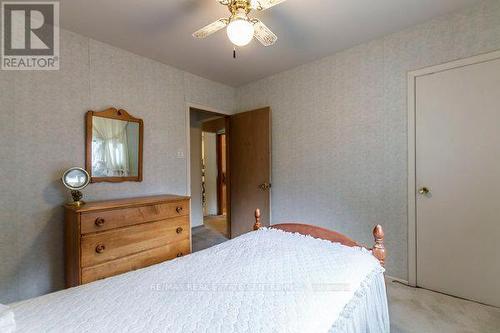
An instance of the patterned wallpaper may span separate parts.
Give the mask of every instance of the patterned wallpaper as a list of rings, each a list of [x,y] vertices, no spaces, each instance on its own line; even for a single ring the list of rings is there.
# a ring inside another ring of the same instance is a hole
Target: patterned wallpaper
[[[196,76],[67,31],[61,31],[61,70],[50,72],[12,72],[0,71],[0,157],[0,300],[0,304],[43,294],[63,287],[63,212],[61,205],[68,199],[68,192],[59,181],[62,173],[67,167],[84,165],[84,116],[87,109],[100,110],[110,106],[122,107],[144,120],[144,179],[143,183],[92,184],[84,190],[85,199],[93,200],[167,193],[186,194],[186,159],[175,158],[179,149],[186,151],[186,102],[191,102],[230,112],[235,109],[235,89]]]
[[[500,1],[488,0],[478,5],[353,48],[239,88],[234,89],[129,53],[67,31],[61,31],[61,70],[52,72],[0,72],[0,178],[0,302],[5,303],[46,293],[63,287],[63,219],[61,205],[69,198],[59,179],[64,168],[84,164],[84,114],[89,109],[99,110],[109,106],[122,107],[145,120],[144,183],[92,184],[85,191],[86,199],[93,200],[159,193],[186,193],[186,160],[174,157],[178,149],[186,149],[185,102],[207,105],[224,111],[245,110],[270,105],[273,110],[273,186],[272,196],[273,221],[298,220],[336,229],[368,244],[372,242],[370,230],[375,223],[385,226],[389,253],[387,266],[389,274],[405,279],[407,275],[406,139],[406,71],[500,49]]]
[[[411,28],[244,86],[237,89],[239,111],[271,105],[273,128],[273,164],[272,213],[273,223],[292,220],[333,228],[367,244],[372,244],[371,229],[377,223],[384,225],[389,256],[387,263],[388,274],[407,279],[407,86],[407,71],[500,49],[500,0],[491,0]]]

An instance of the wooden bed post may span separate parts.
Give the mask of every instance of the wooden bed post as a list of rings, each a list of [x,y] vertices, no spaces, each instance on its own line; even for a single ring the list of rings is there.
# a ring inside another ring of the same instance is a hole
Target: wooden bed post
[[[260,209],[257,208],[255,211],[255,223],[253,227],[253,230],[257,230],[261,228],[261,225],[260,220],[261,214]]]
[[[376,225],[373,231],[373,233],[375,240],[375,244],[372,249],[372,253],[380,262],[382,266],[384,266],[386,254],[385,252],[384,239],[384,232],[381,225]]]

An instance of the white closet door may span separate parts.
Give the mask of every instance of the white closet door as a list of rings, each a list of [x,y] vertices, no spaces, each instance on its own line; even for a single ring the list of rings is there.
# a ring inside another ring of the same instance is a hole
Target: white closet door
[[[416,180],[417,190],[427,187],[429,194],[417,193],[417,286],[500,307],[500,59],[490,61],[418,77],[416,83]]]

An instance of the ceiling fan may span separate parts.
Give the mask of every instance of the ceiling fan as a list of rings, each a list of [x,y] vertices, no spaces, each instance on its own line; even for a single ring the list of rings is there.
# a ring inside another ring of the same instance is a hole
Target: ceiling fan
[[[244,46],[250,43],[254,37],[265,46],[273,45],[277,41],[277,37],[266,25],[256,18],[250,18],[248,15],[252,10],[263,11],[287,0],[216,0],[221,4],[228,7],[231,14],[229,18],[221,18],[193,33],[193,36],[197,38],[205,38],[227,26],[227,33],[228,37],[233,44],[237,46]]]

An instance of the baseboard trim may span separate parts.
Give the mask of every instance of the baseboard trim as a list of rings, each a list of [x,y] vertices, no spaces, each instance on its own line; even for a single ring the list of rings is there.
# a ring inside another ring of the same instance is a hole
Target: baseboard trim
[[[408,280],[406,280],[399,278],[388,275],[385,275],[386,279],[393,281],[395,281],[406,285],[410,285],[409,284]]]

